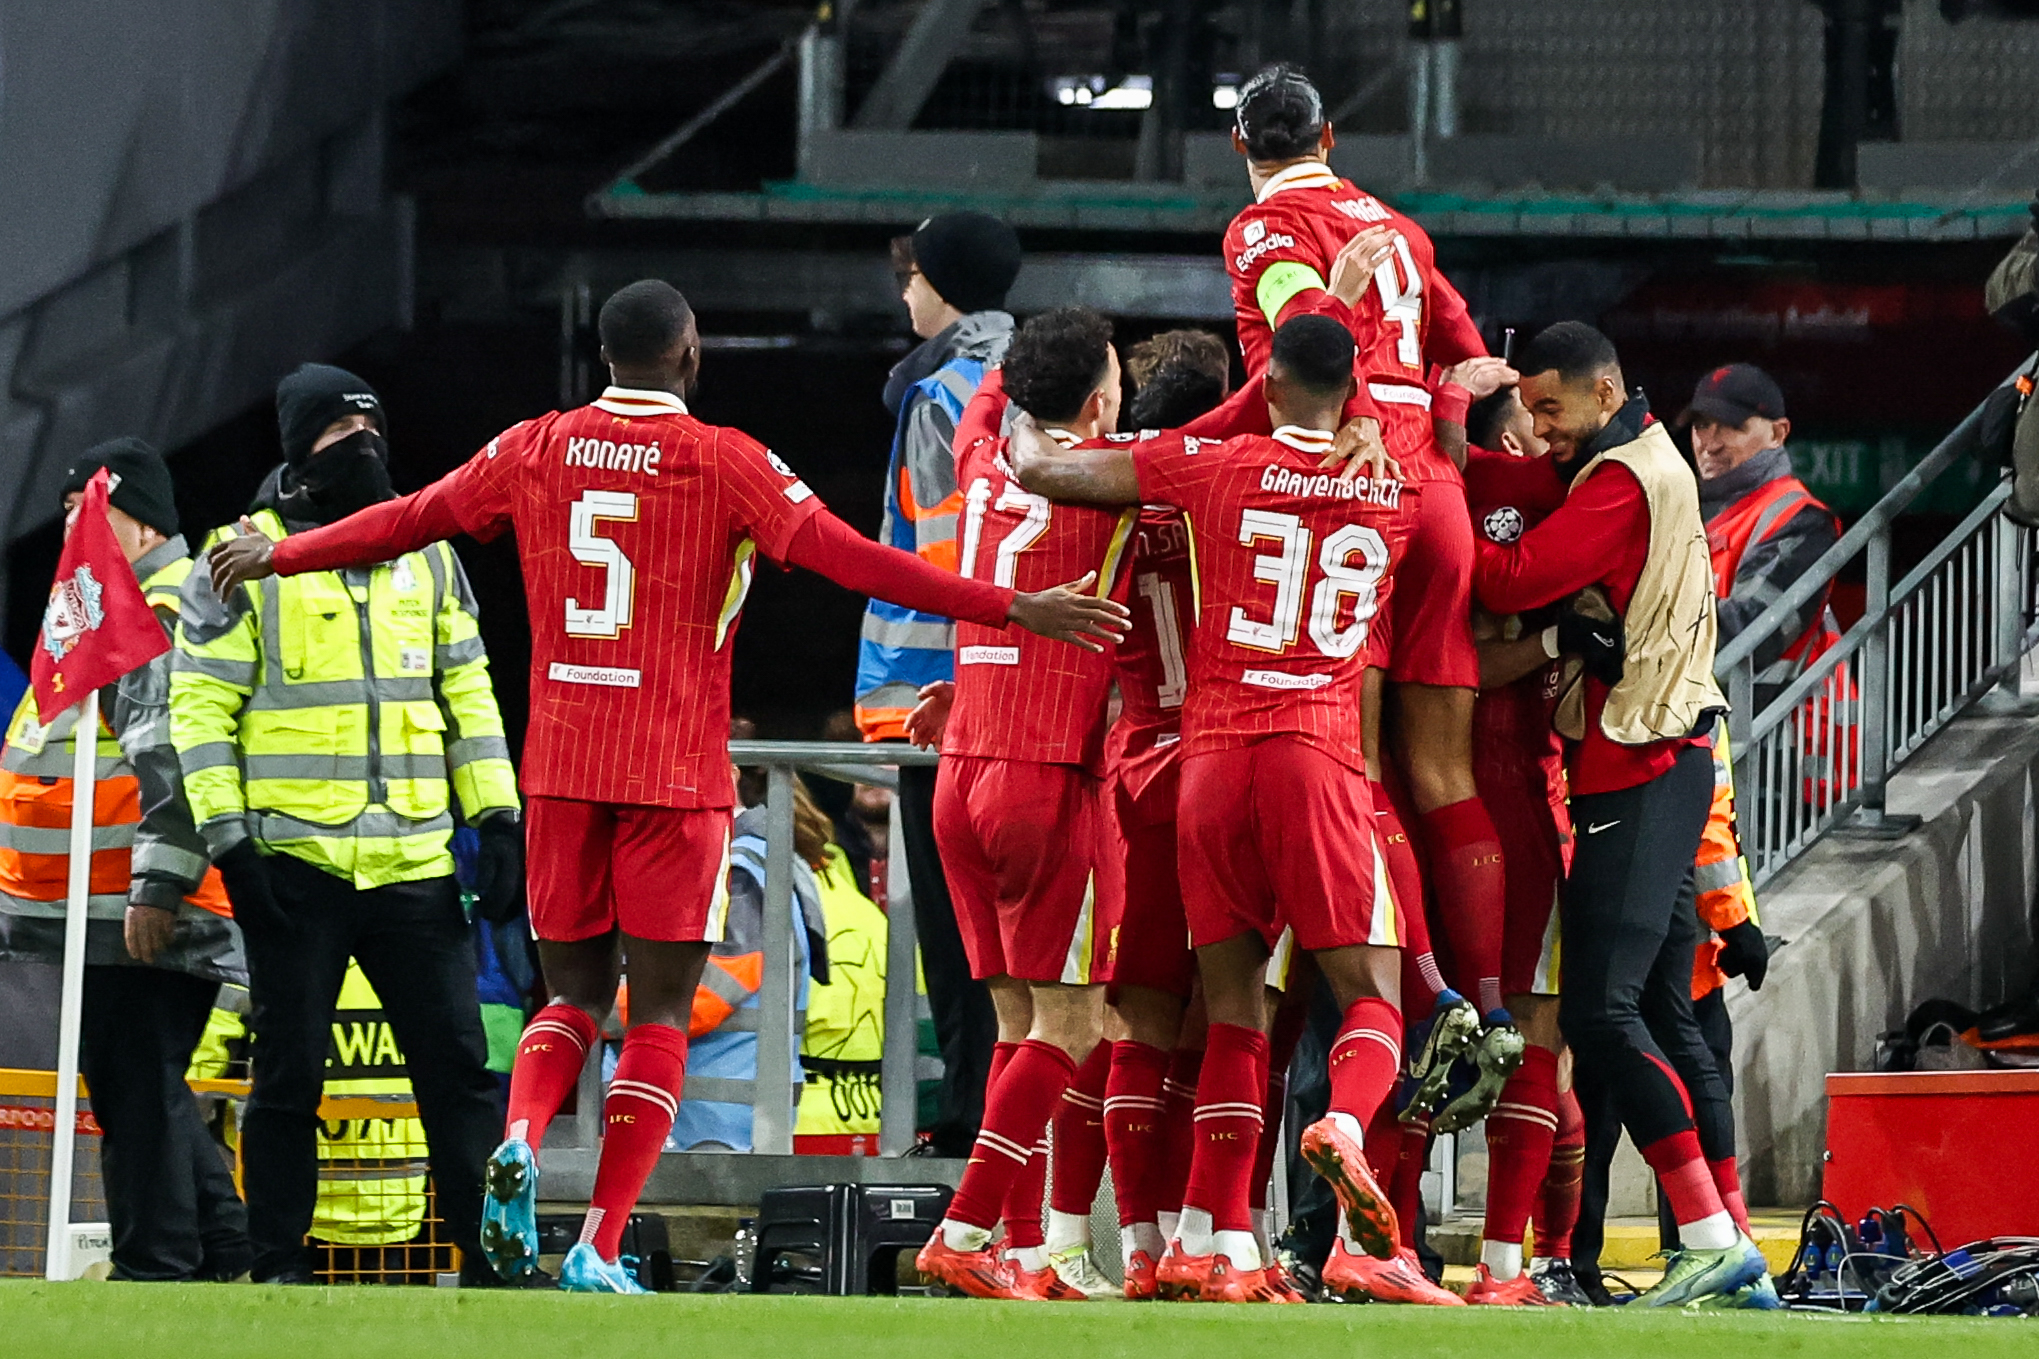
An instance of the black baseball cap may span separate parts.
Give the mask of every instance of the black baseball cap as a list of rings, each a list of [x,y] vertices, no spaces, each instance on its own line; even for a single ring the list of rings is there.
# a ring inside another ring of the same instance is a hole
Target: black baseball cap
[[[1782,391],[1770,376],[1754,365],[1737,363],[1716,368],[1703,377],[1697,385],[1685,414],[1685,422],[1689,423],[1694,416],[1703,416],[1738,427],[1754,415],[1773,420],[1785,418],[1786,409]]]

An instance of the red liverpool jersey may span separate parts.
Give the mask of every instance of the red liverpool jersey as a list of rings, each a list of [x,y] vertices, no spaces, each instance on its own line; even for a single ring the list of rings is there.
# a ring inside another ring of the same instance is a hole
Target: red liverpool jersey
[[[1102,771],[1106,708],[1113,663],[1111,656],[1021,631],[958,622],[955,695],[942,746],[944,753],[1082,766],[1094,775]],[[1137,511],[1119,512],[1054,503],[1026,491],[1012,476],[1004,438],[979,438],[959,454],[957,473],[965,504],[959,551],[961,574],[1023,591],[1039,591],[1097,572],[1096,593],[1122,598],[1122,572]],[[1049,431],[1064,446],[1074,442],[1061,431]]]
[[[1362,766],[1361,688],[1370,622],[1388,595],[1418,490],[1404,482],[1341,479],[1316,467],[1332,440],[1328,433],[1284,427],[1271,436],[1243,435],[1217,444],[1171,433],[1144,437],[1132,447],[1142,499],[1177,506],[1188,525],[1198,610],[1182,729],[1184,754],[1247,745],[1274,734],[1300,735],[1356,769]]]
[[[1467,499],[1477,539],[1505,545],[1513,542],[1564,502],[1565,487],[1546,457],[1530,458],[1499,451],[1469,448],[1465,477]],[[1507,685],[1479,693],[1474,712],[1476,763],[1518,763],[1529,760],[1561,762],[1562,747],[1551,723],[1558,689],[1559,663],[1554,661]]]
[[[1189,684],[1189,646],[1196,622],[1187,526],[1179,513],[1169,507],[1149,506],[1142,509],[1136,526],[1129,603],[1132,610],[1132,628],[1116,648],[1116,678],[1121,696],[1121,713],[1109,736],[1110,761],[1132,797],[1138,799],[1180,753],[1181,718]]]
[[[1436,269],[1433,244],[1421,226],[1335,174],[1323,163],[1308,161],[1278,172],[1263,186],[1254,205],[1241,212],[1229,226],[1223,241],[1241,347],[1249,375],[1264,372],[1272,343],[1272,326],[1264,304],[1277,294],[1291,293],[1303,269],[1315,275],[1312,287],[1281,307],[1280,315],[1296,314],[1326,302],[1332,264],[1342,246],[1366,228],[1381,224],[1398,232],[1394,255],[1375,272],[1374,283],[1352,310],[1353,329],[1361,344],[1360,371],[1373,377],[1423,383],[1432,362],[1448,365],[1486,351],[1462,298]]]
[[[527,598],[532,640],[531,714],[521,773],[526,793],[603,802],[688,808],[732,806],[734,795],[727,749],[732,639],[758,554],[781,560],[798,527],[822,507],[817,497],[774,455],[739,431],[704,424],[670,393],[611,387],[592,405],[518,424],[496,438],[443,483],[465,532],[485,538],[515,527]]]

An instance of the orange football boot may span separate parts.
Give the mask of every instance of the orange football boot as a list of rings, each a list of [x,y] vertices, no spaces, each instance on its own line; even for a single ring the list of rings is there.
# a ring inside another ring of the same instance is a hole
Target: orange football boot
[[[1124,1272],[1124,1294],[1128,1301],[1151,1301],[1157,1298],[1156,1262],[1148,1252],[1141,1250],[1133,1252]]]
[[[1062,1280],[1052,1265],[1046,1265],[1039,1271],[1029,1271],[1017,1262],[1009,1260],[1007,1264],[1012,1276],[1015,1295],[1031,1300],[1050,1301],[1088,1301],[1087,1294]]]
[[[1465,1302],[1474,1305],[1509,1306],[1563,1306],[1545,1296],[1534,1280],[1526,1271],[1512,1280],[1495,1280],[1483,1263],[1475,1266],[1475,1277],[1466,1294]]]
[[[975,1251],[960,1251],[947,1246],[939,1228],[916,1257],[916,1267],[925,1278],[953,1293],[987,1299],[1016,1299],[1030,1296],[1016,1290],[1013,1269],[999,1255],[997,1248],[990,1245]]]
[[[1226,1255],[1214,1255],[1198,1296],[1201,1301],[1229,1303],[1289,1303],[1303,1300],[1270,1284],[1266,1268],[1238,1269]]]
[[[1398,1223],[1392,1206],[1370,1172],[1362,1147],[1327,1117],[1311,1125],[1302,1135],[1300,1150],[1304,1159],[1334,1190],[1353,1237],[1369,1255],[1382,1260],[1392,1259],[1399,1247]]]
[[[1338,1239],[1321,1273],[1324,1288],[1347,1301],[1368,1301],[1435,1306],[1464,1306],[1466,1300],[1430,1281],[1423,1272],[1413,1249],[1401,1247],[1393,1258],[1383,1261],[1370,1255],[1354,1254]]]
[[[1213,1255],[1190,1256],[1180,1252],[1178,1241],[1171,1241],[1157,1265],[1155,1276],[1157,1298],[1166,1301],[1198,1301],[1201,1296],[1203,1284],[1211,1269]]]
[[[1268,1286],[1284,1295],[1282,1301],[1307,1304],[1309,1300],[1278,1258],[1273,1260],[1265,1267],[1264,1272]]]

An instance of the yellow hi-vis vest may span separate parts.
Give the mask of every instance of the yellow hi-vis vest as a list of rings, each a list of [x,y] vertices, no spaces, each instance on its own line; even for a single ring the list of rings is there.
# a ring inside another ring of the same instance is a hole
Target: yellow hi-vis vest
[[[312,573],[248,582],[223,603],[213,595],[206,571],[194,572],[186,586],[171,685],[171,729],[194,818],[215,856],[246,836],[367,888],[452,874],[450,794],[458,794],[466,818],[519,806],[514,778],[467,580],[449,546],[444,541],[368,570]],[[287,535],[280,517],[266,509],[252,516],[257,529],[275,540]],[[233,535],[221,528],[207,546]]]
[[[880,1065],[883,1052],[888,923],[885,914],[859,890],[845,851],[831,843],[816,877],[828,937],[829,983],[810,986],[801,1060],[808,1079],[797,1109],[796,1137],[869,1137],[867,1154],[876,1155],[881,1111]]]
[[[319,1187],[310,1232],[313,1238],[345,1246],[386,1245],[413,1240],[423,1225],[426,1208],[428,1163],[424,1127],[417,1117],[357,1118],[321,1122],[318,1133]],[[332,1020],[324,1090],[326,1099],[379,1100],[408,1104],[413,1098],[405,1061],[378,998],[357,964],[351,960]]]

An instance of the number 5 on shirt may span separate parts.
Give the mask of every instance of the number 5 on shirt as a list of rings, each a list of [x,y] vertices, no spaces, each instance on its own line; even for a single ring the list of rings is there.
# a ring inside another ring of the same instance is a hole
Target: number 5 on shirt
[[[587,490],[572,504],[569,531],[570,554],[583,565],[605,570],[602,604],[592,608],[583,606],[576,597],[566,597],[564,608],[564,630],[571,636],[590,638],[614,638],[631,625],[634,603],[634,565],[615,542],[600,535],[599,526],[606,521],[634,522],[638,516],[638,496],[630,492]]]

